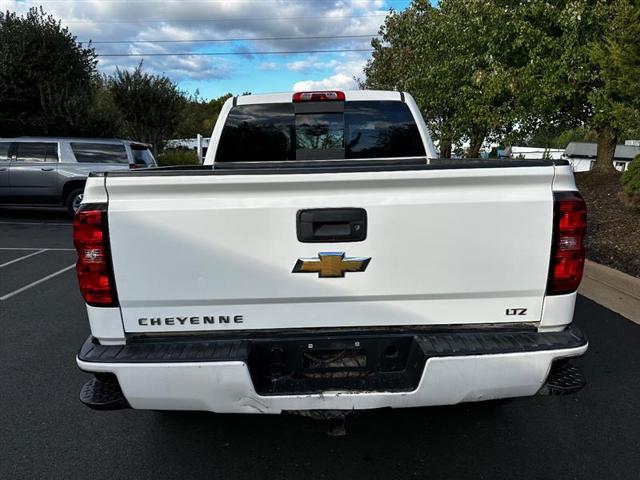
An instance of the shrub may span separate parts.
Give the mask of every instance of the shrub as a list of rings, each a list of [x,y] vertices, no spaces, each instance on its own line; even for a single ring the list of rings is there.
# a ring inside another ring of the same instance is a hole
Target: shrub
[[[627,170],[623,174],[620,179],[625,196],[635,205],[640,206],[640,155],[638,155],[630,163]]]
[[[198,165],[199,163],[196,152],[193,150],[185,150],[172,149],[164,151],[158,155],[158,164],[162,166],[179,165]]]

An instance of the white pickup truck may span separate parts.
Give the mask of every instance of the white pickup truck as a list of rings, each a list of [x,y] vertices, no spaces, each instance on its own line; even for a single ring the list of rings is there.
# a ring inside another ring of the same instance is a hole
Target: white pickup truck
[[[76,357],[80,369],[95,375],[81,390],[81,401],[95,409],[195,410],[244,413],[327,412],[440,405],[577,390],[585,383],[581,373],[566,360],[585,353],[588,340],[572,323],[576,291],[583,272],[586,211],[567,161],[439,159],[413,97],[406,93],[374,91],[328,92],[239,96],[226,101],[214,130],[204,166],[97,173],[87,181],[83,202],[74,222],[78,277],[92,332]]]

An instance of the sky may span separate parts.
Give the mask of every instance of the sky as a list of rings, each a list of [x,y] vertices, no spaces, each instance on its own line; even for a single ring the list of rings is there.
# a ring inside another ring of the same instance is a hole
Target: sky
[[[401,10],[408,6],[409,0],[39,0],[0,0],[0,9],[24,13],[31,7],[41,5],[58,19],[82,42],[92,41],[99,56],[98,70],[111,74],[116,67],[132,69],[143,59],[145,69],[154,73],[167,75],[189,94],[199,92],[200,98],[211,99],[226,94],[281,92],[320,89],[357,89],[354,77],[363,77],[362,69],[370,55],[370,43],[390,9]],[[366,50],[356,51],[304,53],[275,53],[302,50]],[[101,56],[121,54],[143,54],[139,56]],[[215,52],[227,55],[201,55]]]

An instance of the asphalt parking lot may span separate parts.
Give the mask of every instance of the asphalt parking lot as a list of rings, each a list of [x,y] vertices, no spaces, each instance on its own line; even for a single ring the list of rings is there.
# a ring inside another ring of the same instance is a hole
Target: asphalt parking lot
[[[640,479],[640,327],[583,297],[578,302],[575,319],[591,340],[588,354],[577,362],[587,374],[588,386],[576,395],[564,397],[532,397],[501,405],[462,405],[451,407],[367,412],[349,421],[347,437],[328,437],[324,423],[301,417],[281,416],[219,415],[200,413],[164,414],[138,411],[94,412],[82,406],[78,400],[79,387],[89,378],[75,367],[75,352],[89,333],[84,306],[76,285],[70,223],[62,211],[0,210],[0,479],[83,478],[97,479],[132,478],[353,478],[550,479],[555,478]]]

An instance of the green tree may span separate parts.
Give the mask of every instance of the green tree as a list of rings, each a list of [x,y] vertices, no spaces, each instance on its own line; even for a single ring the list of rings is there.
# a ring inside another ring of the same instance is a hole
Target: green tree
[[[461,78],[454,73],[456,65],[447,65],[442,58],[448,49],[445,41],[437,42],[439,27],[443,17],[438,9],[427,2],[412,2],[406,10],[389,14],[380,30],[381,38],[372,40],[373,56],[364,69],[365,77],[364,86],[368,88],[401,90],[410,92],[415,98],[435,138],[439,142],[441,156],[450,158],[453,144],[462,136],[456,117],[458,104],[455,99],[460,87]],[[447,81],[441,81],[445,74]]]
[[[373,58],[366,66],[364,86],[371,88],[389,88],[407,90],[414,95],[435,138],[440,142],[441,156],[450,156],[451,146],[465,140],[470,142],[469,156],[474,156],[483,140],[508,142],[536,137],[548,142],[565,130],[576,129],[595,132],[598,143],[597,168],[613,171],[611,161],[617,139],[626,131],[638,131],[640,94],[640,17],[638,0],[532,0],[525,2],[517,0],[441,0],[436,8],[425,0],[415,0],[404,12],[391,12],[381,30],[382,38],[373,41]]]
[[[31,8],[24,17],[11,12],[0,13],[0,136],[39,134],[72,134],[83,125],[93,97],[92,81],[96,71],[96,54],[91,46],[83,47],[70,32],[51,16],[44,13],[43,9]]]
[[[122,114],[115,103],[113,95],[109,87],[109,77],[100,75],[94,77],[93,86],[94,94],[86,116],[86,120],[81,127],[75,131],[74,135],[94,137],[126,137],[127,135]]]
[[[612,162],[617,141],[625,130],[640,126],[640,2],[629,0],[619,0],[613,3],[610,21],[606,27],[603,38],[595,41],[588,46],[588,56],[597,74],[593,81],[591,90],[585,93],[592,112],[589,124],[598,134],[598,150],[595,168],[600,171],[614,172]],[[611,9],[606,8],[608,14]]]
[[[142,61],[135,70],[131,71],[117,69],[115,76],[110,78],[108,84],[114,103],[121,113],[125,133],[134,139],[152,143],[156,155],[166,141],[175,135],[185,101],[184,95],[168,77],[150,74],[143,71]]]
[[[435,31],[440,19],[439,11],[428,2],[413,2],[406,10],[389,14],[380,30],[381,38],[372,40],[373,53],[364,70],[365,76],[364,87],[376,89],[390,89],[408,91],[413,94],[436,140],[439,141],[441,156],[450,157],[453,143],[459,139],[461,135],[455,123],[456,104],[453,100],[459,86],[453,82],[457,77],[453,75],[447,75],[447,82],[438,82],[438,78],[442,74],[437,70],[444,65],[439,59],[446,48],[435,41]]]
[[[525,43],[527,36],[536,40],[526,45],[528,64],[518,72],[525,84],[521,94],[529,98],[524,102],[530,112],[521,119],[521,127],[527,133],[562,132],[584,132],[584,139],[594,139],[598,142],[596,170],[615,172],[612,161],[617,141],[625,131],[636,131],[639,119],[640,63],[640,16],[638,0],[573,0],[549,2],[541,0],[532,0],[516,7],[522,21],[513,41]],[[566,133],[565,139],[571,138],[574,134]]]
[[[497,140],[512,131],[522,111],[519,99],[523,83],[516,73],[518,68],[527,64],[526,50],[504,33],[516,29],[514,25],[520,21],[516,12],[503,7],[502,2],[443,0],[435,7],[425,0],[416,0],[403,12],[389,14],[381,30],[382,38],[373,41],[374,55],[365,68],[366,79],[363,85],[370,88],[390,88],[409,91],[416,99],[435,138],[439,143],[442,157],[451,156],[452,146],[466,140],[471,144],[466,156],[477,157],[484,140]]]
[[[197,94],[188,99],[184,106],[176,132],[176,137],[181,138],[193,138],[199,133],[206,136],[210,134],[216,121],[224,102],[233,95],[229,93],[218,98],[207,101],[199,99]]]

